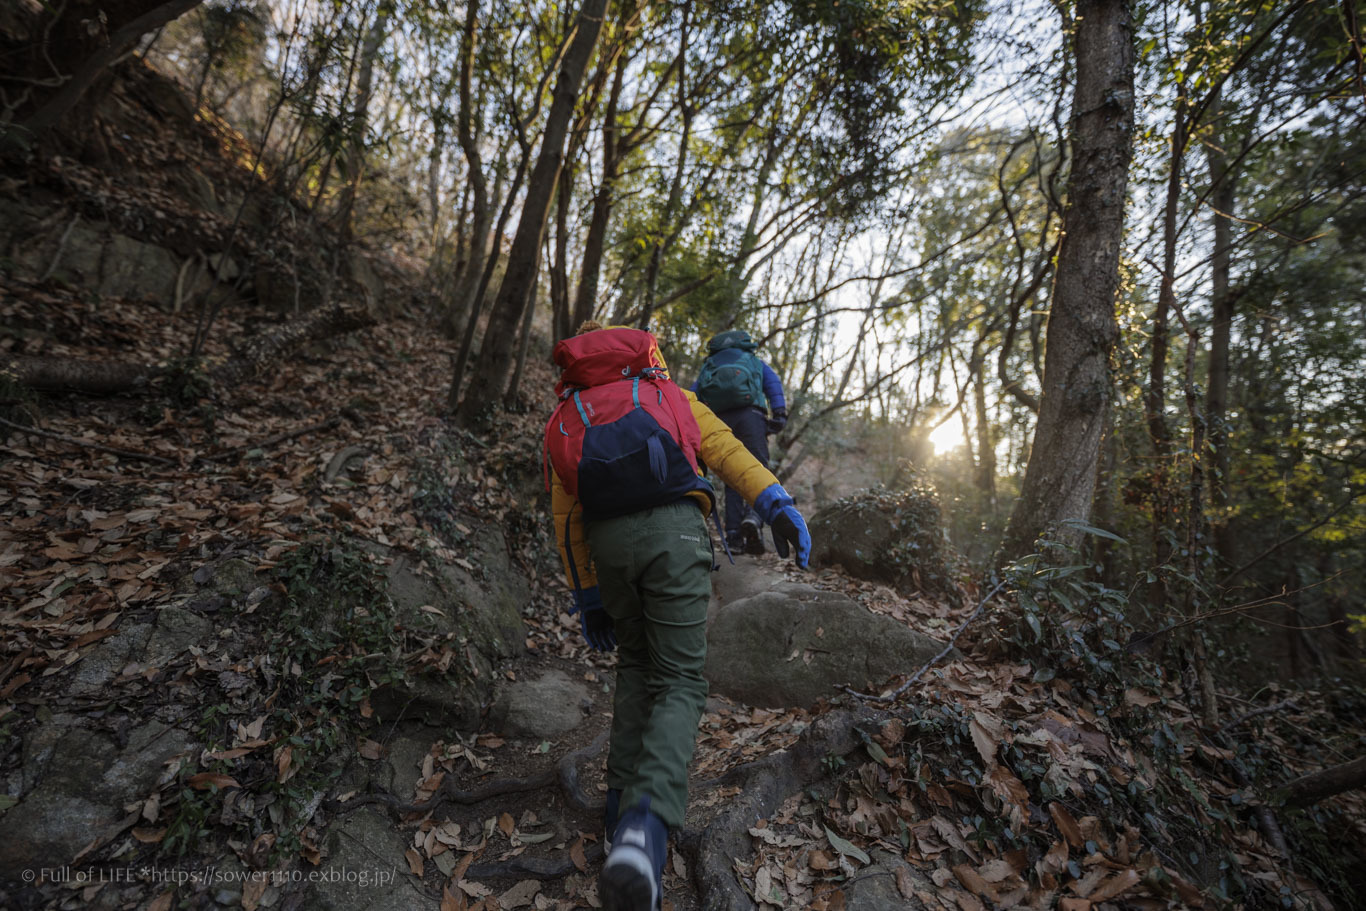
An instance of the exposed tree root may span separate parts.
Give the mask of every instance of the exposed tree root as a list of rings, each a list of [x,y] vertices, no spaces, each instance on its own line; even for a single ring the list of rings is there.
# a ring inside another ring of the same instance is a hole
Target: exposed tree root
[[[505,862],[472,865],[466,873],[467,878],[476,880],[503,877],[529,878],[543,880],[561,879],[578,871],[577,866],[569,856],[543,857],[521,856]],[[603,858],[604,848],[599,843],[585,847],[584,856],[587,865],[595,864]]]
[[[497,779],[477,788],[465,790],[455,786],[453,777],[448,776],[443,781],[440,789],[430,800],[414,803],[403,803],[394,795],[383,792],[360,796],[341,804],[335,804],[335,812],[341,815],[368,805],[384,805],[397,815],[434,812],[446,803],[473,805],[501,796],[538,790],[558,784],[567,801],[577,809],[589,811],[602,805],[590,800],[580,790],[578,765],[600,752],[607,741],[608,732],[603,732],[593,742],[564,756],[555,767],[530,776]]]
[[[0,425],[22,433],[29,434],[122,457],[147,461],[168,465],[175,465],[173,460],[152,454],[125,450],[107,446],[103,444],[55,433],[37,428],[18,424],[0,417]]]
[[[217,452],[196,457],[200,461],[219,461],[236,457],[252,449],[264,449],[282,442],[312,433],[330,429],[340,423],[341,417],[333,417],[328,420],[274,435],[261,441],[244,444]]]
[[[880,722],[883,713],[857,713],[840,710],[818,717],[791,748],[734,769],[706,787],[739,786],[740,792],[703,830],[683,829],[676,834],[677,847],[690,857],[693,876],[704,911],[750,911],[756,905],[737,881],[732,868],[735,860],[752,854],[752,841],[748,831],[761,819],[771,816],[791,794],[797,793],[828,774],[827,760],[851,753],[863,743],[855,727]]]
[[[1366,755],[1343,764],[1324,769],[1298,778],[1285,785],[1282,792],[1285,805],[1290,808],[1301,808],[1310,806],[1326,798],[1349,790],[1366,787]]]
[[[370,451],[360,445],[352,445],[346,447],[331,458],[324,472],[324,478],[327,483],[333,483],[349,462],[354,459],[367,457]]]

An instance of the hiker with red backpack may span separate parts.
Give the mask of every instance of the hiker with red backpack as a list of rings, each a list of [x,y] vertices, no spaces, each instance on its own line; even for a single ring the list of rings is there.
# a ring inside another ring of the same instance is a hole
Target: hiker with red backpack
[[[744,330],[729,330],[716,335],[708,341],[708,355],[692,388],[697,397],[717,415],[765,468],[769,465],[768,435],[780,432],[787,422],[787,411],[782,383],[774,370],[754,354],[758,346]],[[739,493],[727,483],[725,498],[725,526],[728,545],[754,555],[764,554],[765,550],[761,533],[762,517],[751,509]]]
[[[658,911],[668,830],[682,825],[687,799],[687,772],[705,699],[706,620],[715,558],[705,520],[715,509],[714,492],[699,470],[703,460],[729,487],[738,491],[772,527],[783,557],[791,545],[798,566],[807,567],[811,543],[805,522],[777,480],[703,403],[671,381],[654,336],[642,330],[585,323],[577,336],[557,343],[553,358],[562,371],[556,391],[561,401],[545,427],[545,462],[559,549],[586,641],[594,650],[618,649],[614,707],[607,767],[608,792],[604,823],[608,857],[601,872],[599,893],[606,911]]]

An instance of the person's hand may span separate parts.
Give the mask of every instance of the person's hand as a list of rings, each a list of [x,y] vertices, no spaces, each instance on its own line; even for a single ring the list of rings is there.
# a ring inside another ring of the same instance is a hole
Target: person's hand
[[[770,523],[774,538],[775,550],[780,558],[785,559],[789,556],[789,543],[795,551],[795,564],[802,569],[808,568],[811,548],[811,539],[804,519],[794,506],[786,506],[781,509],[775,519]]]
[[[786,409],[778,408],[773,411],[772,416],[766,419],[766,427],[768,435],[775,435],[781,432],[786,425],[788,418]]]
[[[615,649],[617,645],[612,619],[605,610],[597,585],[588,588],[573,591],[574,604],[570,612],[580,614],[582,633],[588,645],[595,650],[608,651]]]
[[[766,488],[755,500],[753,505],[756,512],[773,529],[775,548],[780,558],[786,558],[790,554],[789,544],[795,551],[795,562],[801,568],[808,568],[811,548],[811,539],[804,519],[795,507],[793,498],[780,485],[775,483]]]

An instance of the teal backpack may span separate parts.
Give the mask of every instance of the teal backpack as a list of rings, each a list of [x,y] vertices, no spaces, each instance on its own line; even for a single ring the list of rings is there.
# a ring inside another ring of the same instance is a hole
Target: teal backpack
[[[766,399],[762,390],[763,364],[752,352],[758,347],[744,330],[730,330],[714,336],[708,343],[709,355],[703,363],[695,390],[699,400],[717,412],[752,406],[762,410],[766,408]]]

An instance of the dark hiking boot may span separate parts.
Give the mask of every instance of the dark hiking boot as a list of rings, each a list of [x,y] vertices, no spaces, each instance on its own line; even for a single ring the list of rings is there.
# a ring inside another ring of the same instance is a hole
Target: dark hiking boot
[[[605,853],[610,854],[614,835],[618,824],[620,799],[622,794],[621,789],[611,788],[607,793],[604,814],[604,841]]]
[[[760,523],[757,517],[751,515],[742,520],[741,527],[741,535],[743,542],[744,552],[751,555],[761,555],[765,553],[765,547],[760,532]]]
[[[649,810],[649,798],[645,797],[621,816],[614,834],[612,849],[603,867],[599,880],[599,894],[605,911],[659,911],[662,899],[662,876],[667,844],[667,830],[663,822]]]

